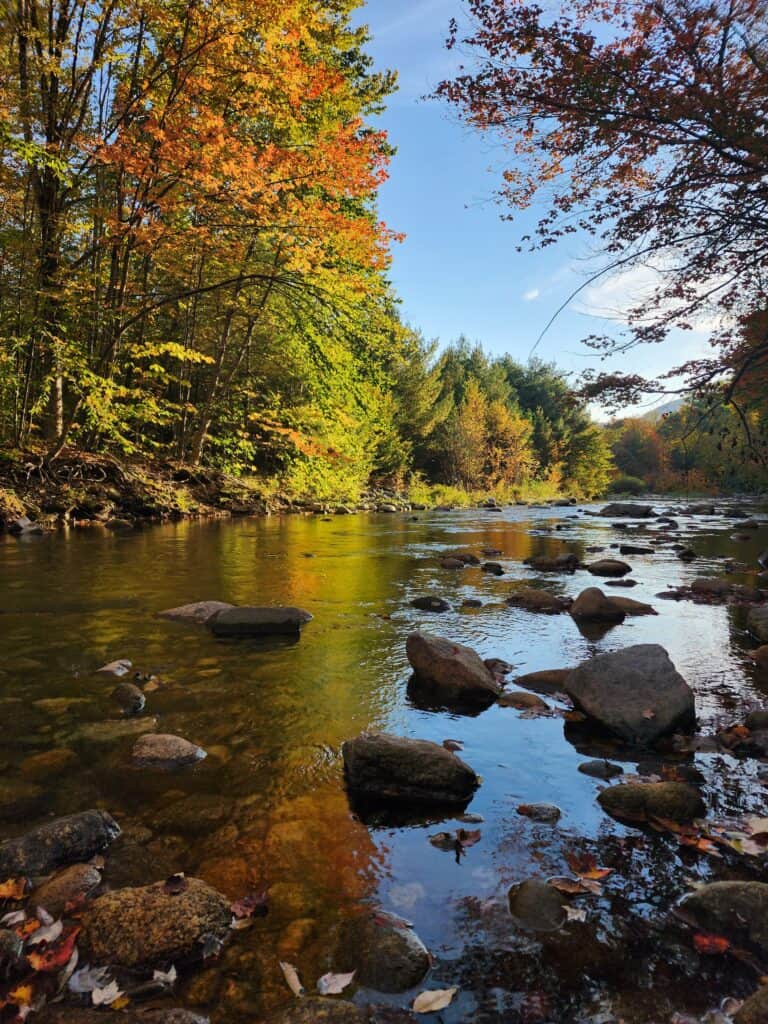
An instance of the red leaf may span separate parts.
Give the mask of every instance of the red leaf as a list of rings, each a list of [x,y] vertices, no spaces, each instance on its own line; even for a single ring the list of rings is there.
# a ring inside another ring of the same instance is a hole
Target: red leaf
[[[66,965],[71,956],[79,933],[81,929],[78,925],[69,932],[64,934],[58,942],[40,952],[36,951],[28,954],[27,959],[34,971],[46,972],[58,970]]]
[[[729,940],[722,936],[705,933],[698,933],[693,936],[694,947],[700,954],[713,955],[721,955],[727,952],[730,948],[730,944]]]

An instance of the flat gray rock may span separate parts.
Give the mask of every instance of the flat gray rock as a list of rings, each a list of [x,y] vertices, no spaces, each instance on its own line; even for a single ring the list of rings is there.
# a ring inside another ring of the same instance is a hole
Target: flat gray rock
[[[226,609],[217,613],[205,623],[215,636],[237,638],[289,635],[298,636],[303,626],[312,620],[312,615],[303,609],[289,606],[268,606],[264,607],[245,606]]]
[[[212,616],[235,607],[230,603],[213,600],[205,600],[190,603],[161,611],[157,613],[157,617],[173,621],[197,624],[205,624]]]

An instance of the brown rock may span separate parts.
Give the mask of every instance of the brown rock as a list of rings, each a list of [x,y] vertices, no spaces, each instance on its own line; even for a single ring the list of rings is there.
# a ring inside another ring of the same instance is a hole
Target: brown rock
[[[419,680],[427,684],[445,703],[466,702],[489,704],[495,700],[501,690],[496,678],[476,652],[470,648],[447,639],[423,632],[415,632],[408,636],[406,643],[406,651],[409,662]]]
[[[571,616],[578,621],[613,623],[619,623],[624,620],[626,613],[618,604],[616,599],[607,597],[598,587],[590,587],[581,592],[575,600],[570,610]]]
[[[79,760],[75,752],[67,748],[56,748],[40,753],[29,756],[21,763],[20,768],[21,773],[24,777],[34,781],[39,781],[65,773],[78,765]]]
[[[549,710],[548,705],[539,697],[536,694],[524,691],[510,691],[502,694],[497,702],[501,705],[522,710],[537,710],[544,711]]]
[[[547,614],[558,614],[568,609],[571,603],[569,599],[558,596],[544,590],[532,588],[521,588],[516,590],[506,599],[506,603],[513,607],[518,607],[529,611]]]

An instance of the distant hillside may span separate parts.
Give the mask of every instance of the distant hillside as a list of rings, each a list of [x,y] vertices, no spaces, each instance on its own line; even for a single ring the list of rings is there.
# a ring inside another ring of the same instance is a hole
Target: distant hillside
[[[652,422],[656,422],[666,414],[672,413],[678,411],[685,401],[683,398],[677,398],[663,404],[645,413],[641,418]]]

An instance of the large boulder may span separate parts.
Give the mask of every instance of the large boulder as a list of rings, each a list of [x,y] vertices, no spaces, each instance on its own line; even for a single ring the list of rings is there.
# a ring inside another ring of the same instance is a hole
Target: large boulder
[[[649,743],[679,727],[692,726],[695,716],[694,692],[676,669],[664,648],[659,645],[648,644],[634,646],[592,658],[575,668],[565,681],[565,690],[579,709],[617,735],[632,742]]]
[[[143,887],[119,889],[100,896],[88,907],[83,917],[82,941],[92,961],[130,968],[161,963],[192,962],[203,959],[206,944],[217,948],[229,938],[232,914],[227,899],[200,879],[186,877],[177,885],[160,882]]]
[[[268,607],[249,607],[245,606],[226,609],[216,614],[205,623],[215,636],[236,638],[249,637],[261,637],[275,635],[285,635],[298,636],[303,626],[312,619],[312,615],[304,609],[293,607],[272,606]]]
[[[764,957],[768,957],[768,883],[752,881],[724,881],[703,885],[684,899],[681,906],[684,916],[705,932],[726,936],[735,947],[756,951]]]
[[[652,505],[631,503],[610,503],[599,512],[599,516],[614,518],[648,518],[654,515]]]
[[[468,702],[488,705],[494,701],[500,692],[501,688],[495,676],[486,665],[481,657],[472,649],[444,638],[423,632],[414,632],[407,637],[406,652],[408,660],[420,682],[426,685],[446,704]]]
[[[544,590],[533,588],[520,588],[513,591],[506,601],[509,606],[522,608],[528,611],[546,614],[558,614],[567,610],[571,603],[570,599],[561,597]]]
[[[429,952],[408,923],[402,919],[383,912],[375,913],[351,919],[342,926],[336,960],[342,972],[355,971],[355,980],[360,984],[380,992],[397,993],[406,991],[419,984],[428,972],[431,964]]]
[[[570,611],[571,616],[578,621],[613,623],[622,623],[626,614],[613,598],[607,597],[598,587],[590,587],[581,592],[572,604]]]
[[[659,782],[657,783],[622,783],[603,790],[598,796],[598,801],[605,812],[618,819],[629,821],[646,821],[652,818],[666,819],[678,822],[688,822],[704,815],[706,808],[698,791],[684,782]]]
[[[351,792],[359,796],[392,801],[465,805],[479,785],[479,778],[469,766],[452,752],[433,742],[375,733],[365,733],[344,743],[342,749],[347,783]]]
[[[761,641],[768,642],[768,603],[767,605],[757,606],[750,609],[747,618],[747,627],[751,633],[757,637]]]
[[[120,835],[120,828],[110,815],[101,810],[90,810],[51,821],[18,838],[7,840],[0,845],[0,877],[39,875],[45,875],[63,866],[88,860],[105,849],[115,839]]]
[[[235,608],[231,603],[213,600],[203,600],[167,609],[157,613],[157,617],[178,622],[198,624],[204,624],[216,614]]]
[[[632,571],[631,565],[621,560],[606,558],[587,565],[586,567],[590,574],[605,577],[621,577],[626,575]]]

